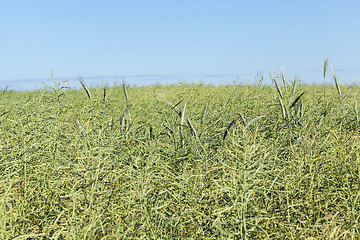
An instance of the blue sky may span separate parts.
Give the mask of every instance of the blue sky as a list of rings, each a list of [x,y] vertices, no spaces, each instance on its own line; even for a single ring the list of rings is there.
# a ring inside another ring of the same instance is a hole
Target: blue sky
[[[7,84],[10,88],[21,89],[42,86],[41,81],[49,80],[53,69],[55,79],[60,81],[67,79],[73,84],[77,85],[76,76],[80,74],[91,86],[125,80],[130,84],[150,84],[156,82],[202,81],[211,83],[239,81],[244,83],[252,82],[258,71],[263,71],[265,80],[269,82],[269,72],[280,73],[282,67],[289,79],[299,75],[307,83],[323,83],[322,75],[324,58],[329,57],[329,64],[333,66],[341,83],[354,83],[360,81],[360,32],[359,1],[311,0],[298,1],[256,0],[252,1],[218,0],[193,0],[173,1],[169,0],[99,1],[37,1],[4,0],[0,2],[0,84]],[[332,82],[331,74],[328,74],[327,82]]]

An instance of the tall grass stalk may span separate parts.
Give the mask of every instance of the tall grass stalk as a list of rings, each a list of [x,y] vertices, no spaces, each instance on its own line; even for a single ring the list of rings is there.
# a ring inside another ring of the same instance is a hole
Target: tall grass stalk
[[[186,106],[186,102],[183,107],[183,110],[181,111],[180,124],[180,132],[181,144],[181,148],[184,149],[185,143],[185,139],[183,133],[184,122],[185,114]]]
[[[124,113],[122,119],[122,124],[121,124],[123,132],[124,131],[128,131],[131,125],[131,121],[130,106],[128,94],[126,83],[127,82],[123,81],[122,86],[125,98],[125,108]]]
[[[345,114],[345,108],[344,108],[342,96],[340,86],[338,83],[337,78],[335,73],[334,68],[332,68],[332,72],[335,83],[336,88],[338,93],[339,98],[343,112],[344,116]]]
[[[328,64],[328,56],[324,61],[324,69],[323,74],[324,80],[325,82],[327,72]]]
[[[90,101],[91,101],[91,94],[88,88],[83,80],[81,76],[79,76],[78,79],[86,93]]]
[[[299,80],[296,76],[294,80],[292,83],[292,96],[294,96],[296,92],[297,85]]]
[[[279,101],[282,114],[284,120],[287,119],[287,115],[286,108],[283,102],[283,94],[275,76],[271,74],[270,73],[270,77],[271,77],[275,84],[275,86],[279,95]],[[281,78],[285,81],[287,79],[285,78]]]
[[[285,92],[287,92],[287,82],[284,69],[282,69],[281,73],[281,77],[283,84]]]
[[[287,119],[287,115],[285,106],[281,97],[279,95],[279,101],[281,109],[282,115],[284,120]]]
[[[328,64],[328,59],[327,57],[324,61],[324,70],[323,68],[324,72],[323,70],[324,84],[324,100],[326,100],[326,91],[325,93],[326,89],[326,79]]]
[[[282,100],[283,96],[283,95],[280,87],[277,81],[276,76],[275,76],[271,74],[270,75],[271,79],[274,81],[276,88],[279,94],[279,96]]]

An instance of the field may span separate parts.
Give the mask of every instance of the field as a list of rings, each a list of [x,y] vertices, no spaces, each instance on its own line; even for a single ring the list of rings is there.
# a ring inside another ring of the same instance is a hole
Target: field
[[[295,80],[287,81],[283,75],[275,76],[272,85],[265,85],[260,82],[249,85],[216,86],[183,84],[170,86],[129,87],[125,85],[103,88],[66,89],[66,83],[54,81],[52,86],[33,92],[17,92],[4,89],[0,94],[0,239],[256,239],[355,239],[360,237],[360,126],[357,102],[359,86],[339,86],[336,80],[333,85],[304,85]]]

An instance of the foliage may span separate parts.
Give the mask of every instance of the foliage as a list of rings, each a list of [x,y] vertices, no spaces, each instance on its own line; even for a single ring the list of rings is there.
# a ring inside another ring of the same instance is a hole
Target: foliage
[[[3,91],[0,98],[0,239],[120,239],[124,238],[165,239],[199,238],[220,239],[303,239],[312,237],[318,239],[350,239],[359,237],[360,190],[359,123],[357,111],[358,86],[342,86],[341,102],[338,102],[340,86],[307,86],[295,81],[289,86],[284,76],[273,76],[275,85],[267,86],[262,84],[250,85],[215,86],[199,85],[155,86],[134,88],[125,86],[102,89],[87,88],[83,81],[85,91],[65,88],[55,80],[55,87],[32,92]]]

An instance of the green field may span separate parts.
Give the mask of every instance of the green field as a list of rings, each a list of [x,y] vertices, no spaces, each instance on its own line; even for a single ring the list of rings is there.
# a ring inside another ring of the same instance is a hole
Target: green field
[[[341,86],[334,84],[325,86],[305,85],[295,81],[286,81],[280,74],[270,86],[263,84],[216,86],[184,84],[168,86],[90,88],[77,90],[61,88],[67,84],[54,81],[51,87],[32,92],[20,92],[5,90],[0,92],[0,239],[270,239],[355,239],[360,237],[360,126],[357,104],[359,86]]]

